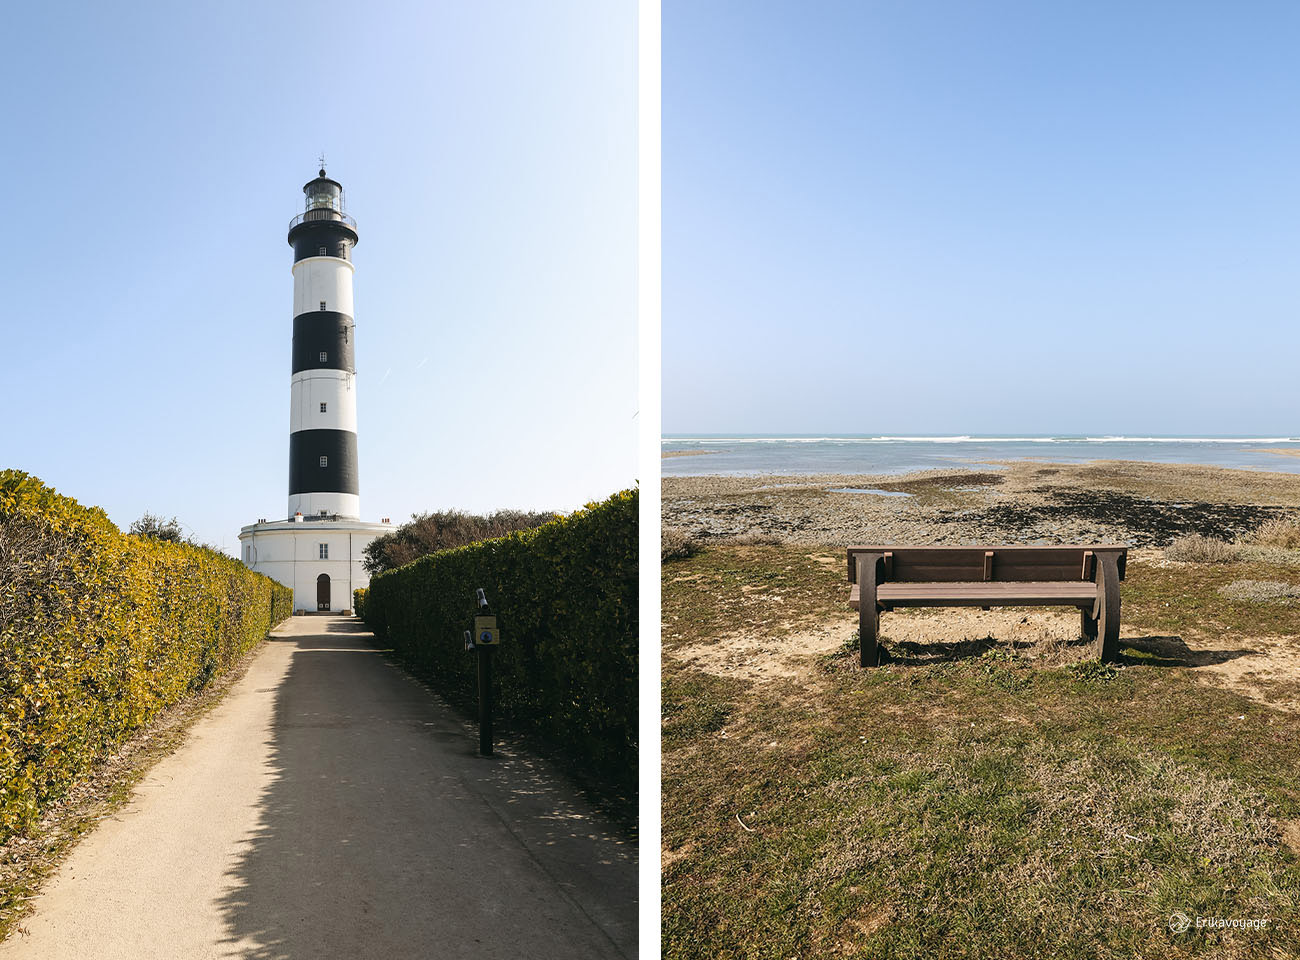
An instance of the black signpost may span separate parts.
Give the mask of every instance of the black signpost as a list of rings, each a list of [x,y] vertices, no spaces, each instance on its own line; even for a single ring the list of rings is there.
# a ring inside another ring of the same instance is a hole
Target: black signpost
[[[492,648],[499,644],[500,640],[495,617],[491,612],[483,588],[477,588],[476,595],[479,610],[474,622],[474,632],[466,631],[466,648],[477,650],[478,660],[479,732],[479,755],[486,757],[493,756],[492,713]]]

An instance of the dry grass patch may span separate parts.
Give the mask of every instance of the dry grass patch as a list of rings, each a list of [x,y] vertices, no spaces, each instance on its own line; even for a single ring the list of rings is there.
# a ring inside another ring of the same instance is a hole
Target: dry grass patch
[[[664,526],[661,532],[661,562],[686,559],[694,555],[699,549],[699,540],[686,530],[679,528]]]
[[[1259,526],[1247,539],[1252,544],[1290,549],[1300,548],[1300,517],[1272,518]]]
[[[1300,598],[1300,585],[1278,581],[1248,580],[1238,580],[1219,588],[1219,594],[1233,600],[1257,602],[1284,602]]]
[[[1280,835],[1283,842],[1297,858],[1300,858],[1300,820],[1286,820],[1279,824]]]
[[[1164,551],[1167,559],[1180,562],[1201,563],[1226,563],[1237,559],[1239,552],[1237,547],[1224,541],[1196,534],[1176,538]]]

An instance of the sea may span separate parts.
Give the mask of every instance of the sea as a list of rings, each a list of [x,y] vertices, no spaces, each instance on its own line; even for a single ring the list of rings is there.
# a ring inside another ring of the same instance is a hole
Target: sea
[[[681,451],[698,455],[667,457],[661,461],[664,476],[783,474],[897,474],[936,468],[968,467],[992,461],[1035,460],[1075,463],[1096,460],[1125,460],[1209,465],[1252,470],[1300,473],[1300,436],[1279,437],[1067,436],[811,436],[681,435],[663,437],[662,451]],[[1266,452],[1266,448],[1294,451],[1296,455]]]

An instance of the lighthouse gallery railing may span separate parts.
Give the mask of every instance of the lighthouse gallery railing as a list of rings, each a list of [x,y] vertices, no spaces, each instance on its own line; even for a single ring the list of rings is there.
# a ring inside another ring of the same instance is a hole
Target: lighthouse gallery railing
[[[342,222],[355,230],[356,222],[354,218],[331,208],[320,208],[306,211],[293,218],[290,223],[290,230],[301,223],[309,221],[329,221]]]

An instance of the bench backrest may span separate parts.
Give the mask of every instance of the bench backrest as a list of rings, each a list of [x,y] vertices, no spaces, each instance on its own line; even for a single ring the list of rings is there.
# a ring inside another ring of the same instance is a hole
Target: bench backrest
[[[1120,579],[1124,578],[1127,545],[1105,545],[1034,546],[991,545],[987,546],[940,546],[918,547],[891,545],[848,547],[848,576],[851,583],[857,582],[857,554],[884,554],[884,582],[971,582],[1090,581],[1096,578],[1096,559],[1099,554],[1116,555]]]

